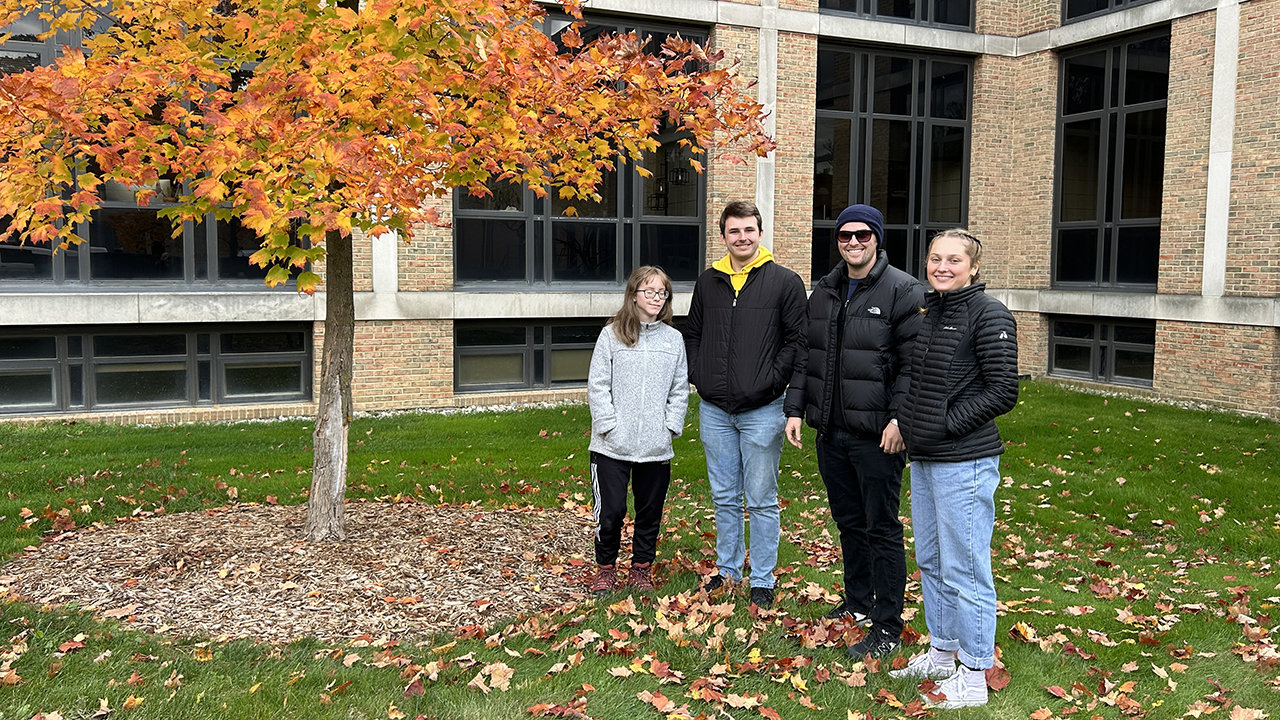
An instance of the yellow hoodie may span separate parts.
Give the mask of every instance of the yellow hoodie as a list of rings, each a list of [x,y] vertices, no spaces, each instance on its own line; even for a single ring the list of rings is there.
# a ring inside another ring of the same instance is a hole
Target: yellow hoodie
[[[712,267],[729,275],[736,296],[741,290],[744,285],[751,270],[773,260],[772,251],[760,244],[756,258],[740,271],[734,271],[728,254],[718,260],[714,261]]]

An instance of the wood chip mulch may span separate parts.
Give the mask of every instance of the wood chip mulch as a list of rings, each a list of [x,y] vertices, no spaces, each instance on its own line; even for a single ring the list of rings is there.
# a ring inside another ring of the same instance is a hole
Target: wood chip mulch
[[[330,642],[362,636],[423,639],[467,625],[480,625],[580,600],[585,596],[583,553],[592,546],[590,518],[570,511],[439,507],[409,503],[349,502],[346,511],[347,541],[312,544],[304,542],[305,507],[239,505],[215,510],[159,516],[59,535],[0,569],[0,596],[54,604],[72,603],[106,617],[119,618],[140,629],[174,635],[253,638],[277,643],[311,635]]]

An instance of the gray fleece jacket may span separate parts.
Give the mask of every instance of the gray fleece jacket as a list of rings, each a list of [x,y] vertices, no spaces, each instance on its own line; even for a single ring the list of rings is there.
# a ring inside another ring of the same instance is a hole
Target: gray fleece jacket
[[[619,460],[635,462],[655,462],[668,460],[674,456],[672,439],[681,435],[688,404],[689,389],[685,348],[680,332],[661,322],[643,324],[636,346],[628,347],[619,340],[610,325],[604,326],[597,340],[589,369],[588,396],[592,422],[592,433],[589,449]]]

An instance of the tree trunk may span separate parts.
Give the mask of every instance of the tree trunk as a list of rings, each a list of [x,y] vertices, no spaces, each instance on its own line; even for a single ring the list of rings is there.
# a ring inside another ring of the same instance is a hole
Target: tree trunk
[[[313,476],[307,507],[306,538],[310,542],[342,540],[346,538],[344,508],[348,454],[348,435],[352,412],[352,370],[354,359],[354,316],[352,238],[331,230],[326,237],[327,248],[325,269],[326,313],[324,330],[322,372],[313,442],[314,451]]]

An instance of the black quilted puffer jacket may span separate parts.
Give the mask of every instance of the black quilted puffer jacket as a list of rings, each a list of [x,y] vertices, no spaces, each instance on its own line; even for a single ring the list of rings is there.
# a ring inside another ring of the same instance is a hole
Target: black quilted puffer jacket
[[[940,462],[969,460],[1001,454],[1005,448],[993,419],[1015,407],[1018,391],[1016,324],[1011,313],[1001,302],[985,294],[985,284],[979,283],[949,293],[928,292],[925,299],[925,314],[912,352],[908,394],[899,410],[900,429],[911,459]]]

